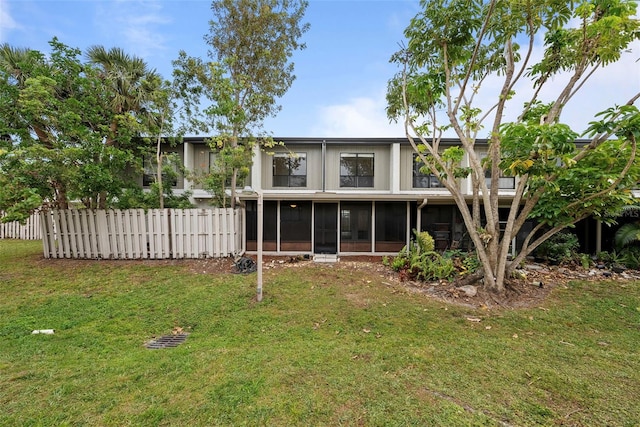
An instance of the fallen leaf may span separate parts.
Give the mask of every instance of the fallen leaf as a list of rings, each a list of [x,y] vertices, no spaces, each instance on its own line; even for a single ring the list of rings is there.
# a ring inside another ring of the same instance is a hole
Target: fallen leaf
[[[467,317],[466,320],[473,322],[481,322],[481,319],[480,318],[472,317]]]
[[[515,339],[519,338],[518,337],[518,334],[513,334],[512,338],[513,337]]]
[[[370,333],[371,331],[370,329],[366,329],[366,328],[362,330],[364,333]]]

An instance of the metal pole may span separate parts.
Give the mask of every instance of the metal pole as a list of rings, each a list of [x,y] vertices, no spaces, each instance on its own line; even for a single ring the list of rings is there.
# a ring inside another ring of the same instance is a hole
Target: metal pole
[[[258,193],[257,220],[257,301],[261,303],[263,295],[262,289],[263,281],[262,275],[263,237],[263,195],[260,190]]]

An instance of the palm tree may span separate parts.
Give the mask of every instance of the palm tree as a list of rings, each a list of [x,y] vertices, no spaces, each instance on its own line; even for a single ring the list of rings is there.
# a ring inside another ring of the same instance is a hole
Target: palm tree
[[[130,114],[143,123],[144,117],[148,112],[148,105],[153,99],[152,95],[157,88],[158,75],[155,70],[150,70],[144,60],[138,57],[129,55],[119,48],[112,48],[108,51],[102,46],[92,46],[87,51],[87,56],[90,62],[97,65],[101,68],[101,76],[109,93],[109,107],[114,116],[110,125],[110,134],[107,139],[107,145],[118,145],[118,116]]]
[[[635,242],[640,242],[640,222],[636,222],[632,223],[628,223],[623,225],[616,231],[615,236],[615,243],[617,248],[620,249],[625,247]]]
[[[100,77],[104,82],[109,102],[108,108],[113,115],[109,127],[109,134],[106,139],[106,145],[110,146],[121,147],[124,141],[120,133],[119,122],[125,116],[133,117],[139,127],[138,132],[149,134],[154,114],[151,106],[156,98],[156,93],[162,80],[155,70],[150,70],[144,60],[138,57],[129,55],[119,48],[112,48],[108,51],[102,46],[92,46],[87,51],[86,55],[90,62],[98,66],[100,70]],[[106,194],[99,194],[98,208],[106,208]]]
[[[14,47],[5,42],[0,47],[0,74],[8,75],[10,84],[14,85],[19,90],[23,90],[26,86],[27,79],[37,72],[37,68],[44,70],[48,65],[40,53],[31,49]],[[28,126],[35,134],[38,140],[47,148],[52,148],[50,132],[45,125],[34,118]]]
[[[25,81],[28,76],[24,69],[24,66],[29,59],[32,58],[30,49],[13,47],[7,43],[0,45],[0,70],[10,75],[14,78],[16,83],[19,88],[23,88]]]
[[[640,242],[640,221],[635,221],[637,222],[628,223],[621,226],[616,232],[614,237],[616,248],[620,250],[636,242]],[[631,206],[627,206],[622,210],[625,212],[636,213],[640,212],[640,205],[633,205]]]

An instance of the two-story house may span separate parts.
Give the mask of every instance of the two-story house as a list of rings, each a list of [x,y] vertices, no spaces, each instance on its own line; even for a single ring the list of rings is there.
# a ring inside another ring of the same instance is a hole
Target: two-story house
[[[471,246],[464,224],[451,195],[434,176],[421,173],[414,151],[406,138],[277,138],[285,144],[268,153],[256,148],[251,173],[239,186],[238,194],[246,213],[245,247],[249,253],[257,251],[257,231],[258,193],[263,197],[263,250],[265,254],[282,255],[310,255],[325,254],[348,255],[394,255],[410,241],[413,229],[430,231],[435,240],[437,249],[459,248],[467,250]],[[185,138],[183,146],[174,148],[183,161],[186,168],[192,171],[207,171],[213,164],[216,155],[200,137]],[[575,229],[581,241],[582,251],[592,253],[599,251],[603,244],[608,250],[613,238],[613,231],[592,219],[580,222]],[[210,207],[211,195],[184,178],[178,178],[175,191],[190,190],[197,207]],[[500,178],[500,198],[505,207],[505,220],[515,189],[516,177]],[[462,179],[458,182],[463,192],[472,196],[470,179]],[[487,141],[477,141],[476,146],[482,156],[487,147]],[[441,141],[442,148],[460,143],[455,138]],[[512,248],[517,251],[522,235],[513,240]],[[527,233],[532,225],[526,223],[522,233]]]

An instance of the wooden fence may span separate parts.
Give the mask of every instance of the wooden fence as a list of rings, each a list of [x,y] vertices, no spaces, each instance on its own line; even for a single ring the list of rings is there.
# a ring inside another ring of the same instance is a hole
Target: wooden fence
[[[40,213],[40,217],[45,258],[120,259],[163,259],[224,257],[244,252],[242,235],[243,227],[241,210],[225,209],[183,209],[79,210],[48,210]]]
[[[27,220],[25,224],[21,224],[20,222],[16,221],[4,223],[0,222],[0,239],[12,239],[33,240],[37,240],[41,239],[41,235],[40,216],[37,214],[32,214]],[[4,213],[0,211],[0,218],[4,217]]]

